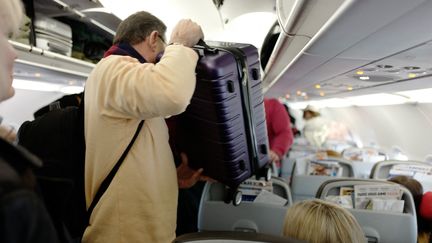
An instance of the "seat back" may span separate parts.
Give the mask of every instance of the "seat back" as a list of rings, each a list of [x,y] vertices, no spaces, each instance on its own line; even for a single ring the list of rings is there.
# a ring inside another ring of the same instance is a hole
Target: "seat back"
[[[348,209],[353,215],[355,217],[362,228],[369,242],[387,243],[398,242],[415,243],[417,240],[417,225],[415,207],[413,198],[410,192],[404,187],[400,186],[402,193],[402,200],[405,200],[403,213],[388,212],[382,211],[374,211],[362,209]],[[334,179],[336,180],[325,181],[320,187],[316,196],[317,198],[324,199],[328,196],[335,195],[339,195],[339,191],[341,187],[352,187],[355,185],[399,185],[391,182],[368,179]]]
[[[394,176],[401,175],[405,175],[409,177],[413,178],[417,180],[421,183],[423,187],[423,191],[432,191],[432,165],[424,162],[414,161],[407,161],[389,160],[385,160],[387,161],[382,161],[375,164],[370,174],[370,179],[388,179]]]
[[[382,150],[378,148],[372,147],[366,147],[360,148],[352,147],[346,149],[342,151],[342,155],[345,159],[353,161],[373,162],[374,163],[380,161],[386,160],[388,159],[388,155]]]
[[[220,242],[229,243],[237,243],[256,242],[281,243],[305,243],[305,242],[286,237],[269,235],[260,233],[246,232],[218,231],[220,232],[202,232],[186,234],[178,237],[172,243],[186,243],[190,242],[197,243],[222,243]]]
[[[335,151],[339,153],[342,153],[344,150],[357,147],[355,143],[351,141],[345,141],[335,140],[331,140],[327,139],[322,146],[326,149]]]
[[[357,148],[352,147],[347,149],[343,150],[342,154],[343,158],[352,161],[354,169],[356,172],[358,178],[365,178],[363,179],[369,178],[370,173],[374,165],[379,161],[383,161],[388,159],[388,155],[382,151],[376,148],[369,147]]]
[[[286,157],[282,159],[281,164],[281,174],[280,176],[288,181],[290,181],[293,169],[293,166],[296,160],[299,159],[312,156],[316,154],[319,150],[320,149],[316,148],[310,146],[293,144],[290,149]]]
[[[328,180],[334,179],[334,176],[310,175],[308,173],[308,167],[311,160],[309,157],[304,159],[298,159],[294,164],[293,173],[291,177],[291,183],[290,185],[292,192],[293,201],[295,202],[303,200],[308,199],[314,198],[318,189],[322,183]],[[316,160],[314,161],[323,162],[336,163],[340,166],[342,173],[336,177],[348,178],[356,176],[355,172],[353,168],[352,162],[345,160],[337,158],[329,158],[324,160]]]
[[[273,189],[273,193],[287,200],[282,204],[278,204],[270,202],[243,201],[240,205],[236,206],[224,202],[225,197],[227,192],[225,186],[219,183],[207,183],[204,188],[200,204],[198,219],[198,231],[241,231],[263,233],[274,235],[282,235],[282,230],[287,207],[292,204],[291,193],[286,182],[278,178],[272,178]]]

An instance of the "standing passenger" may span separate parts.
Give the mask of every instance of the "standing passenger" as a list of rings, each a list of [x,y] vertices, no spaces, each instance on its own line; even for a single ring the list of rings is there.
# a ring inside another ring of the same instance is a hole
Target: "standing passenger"
[[[48,214],[40,198],[35,192],[36,182],[32,169],[41,166],[41,161],[19,146],[15,146],[0,137],[0,242],[11,242],[54,243],[58,242],[57,234]],[[0,48],[1,52],[0,59],[0,102],[10,98],[14,95],[14,88],[12,87],[13,73],[13,65],[17,55],[13,48],[8,42],[8,38],[18,30],[23,14],[22,3],[18,0],[0,0]]]
[[[269,99],[265,98],[264,102],[266,117],[267,132],[269,141],[270,151],[270,156],[271,162],[275,162],[280,168],[280,162],[283,158],[286,153],[293,143],[293,135],[290,124],[290,120],[287,112],[282,104],[276,99]]]
[[[323,145],[326,140],[329,133],[328,125],[328,121],[321,117],[319,110],[315,106],[308,105],[303,111],[303,119],[305,120],[305,124],[303,129],[303,133],[306,139],[312,146],[319,147]]]
[[[165,49],[165,35],[166,27],[162,21],[147,12],[141,11],[130,16],[121,23],[117,30],[113,45],[91,73],[86,83],[85,100],[85,128],[86,150],[85,186],[87,207],[92,200],[101,183],[127,146],[141,120],[145,120],[144,125],[135,142],[107,190],[94,209],[90,219],[90,224],[84,233],[83,242],[88,243],[100,242],[107,243],[160,242],[165,243],[174,241],[175,236],[178,187],[191,187],[200,177],[202,170],[194,171],[188,168],[183,155],[183,164],[176,170],[168,140],[168,131],[164,118],[184,111],[189,103],[195,88],[196,79],[195,72],[198,56],[191,48],[204,36],[200,26],[190,20],[181,20],[174,29],[169,44]]]

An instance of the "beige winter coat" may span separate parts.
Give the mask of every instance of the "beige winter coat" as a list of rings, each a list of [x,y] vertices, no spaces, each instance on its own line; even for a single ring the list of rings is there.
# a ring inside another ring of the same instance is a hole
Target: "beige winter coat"
[[[86,150],[85,185],[87,207],[89,205],[102,181],[107,175],[130,141],[141,119],[145,120],[144,126],[125,160],[105,193],[94,210],[90,220],[90,226],[86,229],[83,240],[84,243],[97,243],[171,242],[175,237],[177,200],[178,192],[176,170],[168,141],[168,132],[164,117],[182,113],[189,103],[195,87],[195,69],[198,56],[192,49],[178,45],[166,47],[164,56],[158,64],[141,64],[134,58],[123,56],[110,56],[101,60],[92,72],[87,80],[85,92],[85,128]]]

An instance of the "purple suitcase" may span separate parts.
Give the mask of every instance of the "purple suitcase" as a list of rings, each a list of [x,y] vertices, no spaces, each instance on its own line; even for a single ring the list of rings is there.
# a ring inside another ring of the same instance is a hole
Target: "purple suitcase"
[[[197,80],[196,89],[190,104],[184,113],[178,117],[176,132],[181,141],[180,148],[187,153],[190,165],[195,168],[204,168],[204,173],[235,190],[239,184],[254,175],[258,177],[263,176],[267,178],[271,175],[268,166],[269,152],[261,82],[260,77],[260,67],[258,50],[254,46],[246,44],[212,42],[212,47],[194,47],[200,56],[197,66]]]

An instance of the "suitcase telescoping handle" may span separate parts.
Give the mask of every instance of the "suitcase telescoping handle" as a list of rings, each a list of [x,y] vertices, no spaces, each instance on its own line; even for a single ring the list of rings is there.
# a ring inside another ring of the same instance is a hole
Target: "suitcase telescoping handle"
[[[214,49],[207,45],[204,40],[200,39],[197,44],[199,46],[201,46],[207,49]]]
[[[212,54],[216,54],[218,52],[217,48],[210,47],[204,40],[200,39],[196,45],[195,47],[197,47],[196,50],[198,50],[198,54],[201,56],[203,56],[203,54],[211,53]],[[199,50],[203,50],[204,52],[205,53],[200,53]]]

